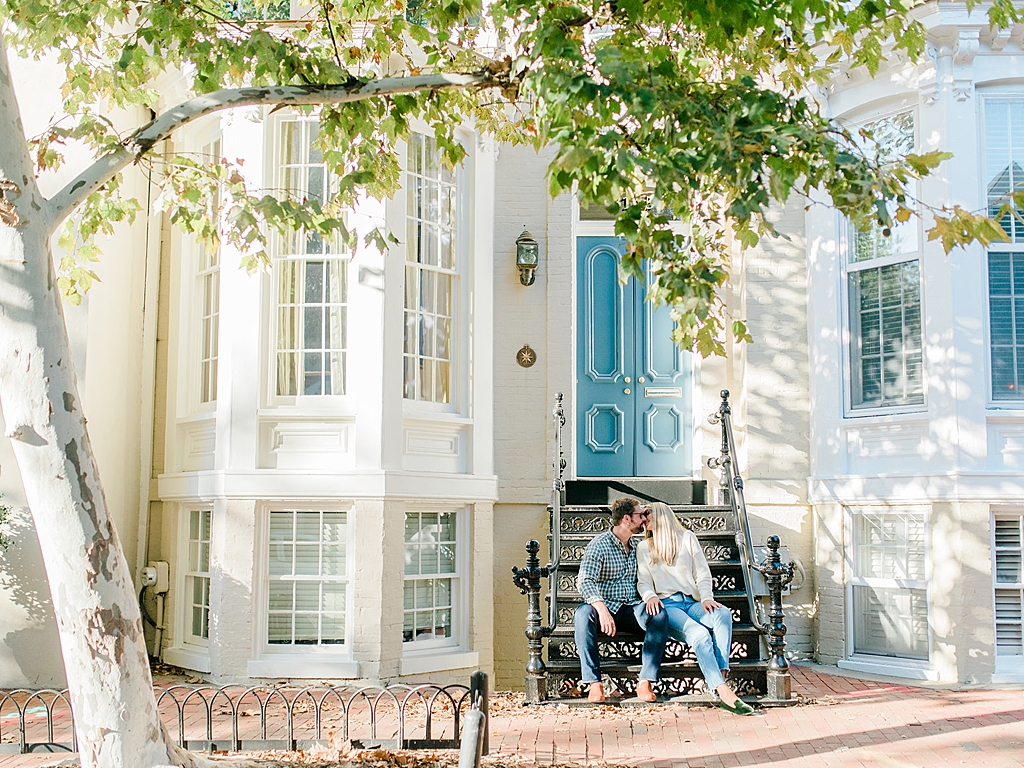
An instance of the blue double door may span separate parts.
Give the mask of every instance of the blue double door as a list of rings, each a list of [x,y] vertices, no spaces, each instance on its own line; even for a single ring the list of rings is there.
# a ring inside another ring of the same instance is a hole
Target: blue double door
[[[625,285],[619,281],[619,265],[624,246],[617,237],[581,237],[577,239],[577,331],[576,452],[578,477],[668,477],[689,476],[692,471],[692,361],[690,353],[681,352],[670,337],[674,324],[667,307],[654,308],[645,298],[650,276],[642,283],[631,277]]]

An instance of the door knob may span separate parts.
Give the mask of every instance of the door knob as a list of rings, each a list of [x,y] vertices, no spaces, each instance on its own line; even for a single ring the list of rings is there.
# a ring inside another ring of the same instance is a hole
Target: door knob
[[[640,375],[637,379],[637,382],[640,383],[644,383],[645,381],[645,377],[641,376]]]
[[[624,383],[628,384],[631,382],[631,378],[629,376],[625,376],[627,377],[624,377]]]
[[[624,394],[629,395],[631,392],[630,387],[629,389],[628,387],[624,389]]]

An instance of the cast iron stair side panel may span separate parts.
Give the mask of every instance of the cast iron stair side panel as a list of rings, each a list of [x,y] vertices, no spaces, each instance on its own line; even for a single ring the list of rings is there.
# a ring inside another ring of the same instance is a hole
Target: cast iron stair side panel
[[[760,634],[752,624],[745,580],[736,539],[737,529],[731,508],[726,506],[671,505],[681,522],[697,535],[711,568],[716,598],[732,611],[734,619],[730,682],[741,696],[764,695],[767,689],[767,662],[762,658],[763,649]],[[548,639],[548,694],[555,698],[575,698],[581,696],[579,660],[573,635],[573,613],[581,601],[576,584],[580,560],[587,543],[596,535],[610,529],[610,508],[606,505],[567,505],[561,511],[560,564],[558,574],[558,626]],[[623,633],[601,644],[602,672],[612,688],[626,695],[634,695],[643,636]],[[664,695],[684,695],[706,693],[704,681],[691,649],[683,643],[669,640],[656,691]]]

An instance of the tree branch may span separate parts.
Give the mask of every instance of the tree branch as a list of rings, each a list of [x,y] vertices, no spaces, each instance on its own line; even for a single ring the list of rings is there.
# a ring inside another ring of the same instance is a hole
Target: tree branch
[[[99,189],[118,173],[150,151],[154,145],[188,123],[213,112],[236,107],[259,105],[292,106],[347,103],[383,95],[479,86],[498,85],[503,65],[499,63],[493,67],[475,73],[423,75],[385,78],[363,82],[329,85],[249,87],[222,90],[199,96],[175,106],[135,132],[118,149],[99,158],[47,202],[47,211],[51,234],[72,211],[92,193]]]

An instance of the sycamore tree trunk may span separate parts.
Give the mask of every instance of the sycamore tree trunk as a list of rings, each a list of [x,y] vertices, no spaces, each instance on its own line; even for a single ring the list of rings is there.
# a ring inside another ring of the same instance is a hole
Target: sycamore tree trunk
[[[0,328],[0,397],[7,436],[12,442],[41,547],[64,657],[83,767],[181,765],[169,753],[159,723],[138,606],[129,568],[109,514],[86,428],[49,245],[53,225],[36,184],[13,90],[5,51],[0,51],[0,129],[7,138],[0,143]]]
[[[495,72],[401,77],[332,86],[246,88],[220,91],[184,102],[135,133],[123,147],[99,159],[49,201],[39,193],[12,86],[4,42],[0,36],[0,172],[0,405],[19,468],[41,547],[62,648],[83,768],[146,768],[211,765],[211,761],[180,749],[166,738],[158,716],[139,609],[128,564],[109,515],[83,413],[50,248],[50,236],[80,202],[181,125],[213,111],[252,104],[298,105],[349,102],[390,93],[484,86],[495,83]]]

